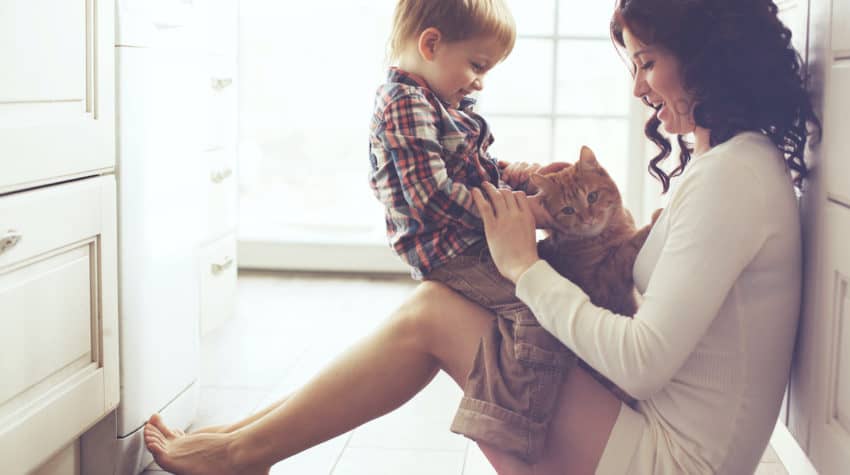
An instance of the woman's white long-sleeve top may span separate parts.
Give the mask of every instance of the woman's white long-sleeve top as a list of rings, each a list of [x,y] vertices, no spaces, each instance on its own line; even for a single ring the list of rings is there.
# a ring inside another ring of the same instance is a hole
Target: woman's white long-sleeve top
[[[644,298],[634,319],[624,318],[590,303],[586,293],[539,260],[518,279],[517,295],[532,309],[542,325],[598,371],[640,400],[638,410],[658,434],[659,452],[674,456],[682,468],[708,473],[742,474],[753,471],[774,427],[787,380],[799,313],[801,288],[801,241],[797,199],[783,160],[774,144],[760,133],[742,133],[694,158],[677,180],[668,203],[639,254],[633,270],[637,289]]]

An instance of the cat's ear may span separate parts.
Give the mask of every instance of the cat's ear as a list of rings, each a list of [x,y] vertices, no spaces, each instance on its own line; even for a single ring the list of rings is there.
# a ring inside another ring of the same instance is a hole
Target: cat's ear
[[[554,188],[558,186],[553,179],[541,174],[537,173],[533,173],[530,177],[531,182],[541,193],[545,194],[550,192]]]
[[[580,158],[579,162],[582,167],[587,168],[599,168],[599,164],[594,153],[590,148],[586,146],[582,146],[580,154]]]

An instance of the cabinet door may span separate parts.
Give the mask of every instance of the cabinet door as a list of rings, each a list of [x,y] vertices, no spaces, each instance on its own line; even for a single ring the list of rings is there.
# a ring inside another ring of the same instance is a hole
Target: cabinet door
[[[97,171],[114,167],[114,2],[106,0],[5,0],[0,3],[0,58],[4,59],[0,78],[0,143],[2,147],[0,162],[0,194],[60,180],[93,174]]]
[[[832,0],[832,6],[833,10],[832,17],[832,50],[836,58],[850,58],[850,0]]]
[[[100,177],[0,197],[0,299],[0,382],[0,458],[3,474],[22,474],[38,466],[117,406],[119,397],[118,361],[116,212],[115,180],[111,177]]]
[[[829,73],[829,80],[827,92],[827,100],[824,105],[825,113],[823,128],[824,136],[823,146],[824,154],[829,157],[824,163],[826,187],[827,192],[830,198],[850,205],[850,148],[848,144],[847,132],[850,128],[850,116],[846,115],[850,107],[850,60],[843,60],[833,64]]]
[[[820,278],[823,290],[822,323],[819,338],[822,343],[814,413],[812,417],[810,455],[819,472],[826,475],[845,473],[850,464],[850,247],[847,242],[850,231],[850,208],[832,202],[827,205],[825,224],[824,270]]]

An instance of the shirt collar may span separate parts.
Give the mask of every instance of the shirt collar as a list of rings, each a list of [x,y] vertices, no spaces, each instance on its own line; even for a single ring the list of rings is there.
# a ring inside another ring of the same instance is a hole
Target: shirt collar
[[[387,78],[388,82],[395,82],[417,87],[422,87],[433,93],[433,91],[421,76],[408,72],[397,67],[394,66],[389,69]],[[466,96],[461,101],[458,107],[459,110],[466,110],[475,105],[477,100],[470,96]],[[447,108],[450,105],[440,99],[440,100]],[[434,92],[434,97],[440,98]]]

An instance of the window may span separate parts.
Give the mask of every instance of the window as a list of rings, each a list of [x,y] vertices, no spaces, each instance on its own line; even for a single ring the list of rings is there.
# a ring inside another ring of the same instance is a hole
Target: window
[[[241,2],[240,29],[240,261],[247,267],[362,270],[405,270],[386,245],[382,206],[373,198],[368,182],[368,127],[375,91],[386,75],[385,52],[395,0],[333,0],[318,2],[268,1]],[[619,185],[630,208],[642,215],[644,165],[643,112],[631,98],[629,71],[613,49],[607,29],[611,3],[573,0],[509,0],[519,28],[517,44],[511,56],[489,74],[479,101],[481,113],[490,121],[496,139],[491,153],[508,161],[574,161],[582,144],[590,145]]]

